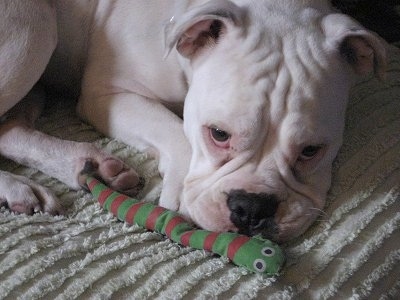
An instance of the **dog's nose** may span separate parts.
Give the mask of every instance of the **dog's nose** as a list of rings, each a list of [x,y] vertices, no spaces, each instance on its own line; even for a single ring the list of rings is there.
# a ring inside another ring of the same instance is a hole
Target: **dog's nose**
[[[231,212],[230,219],[237,228],[241,234],[252,235],[268,232],[273,232],[275,225],[273,218],[277,210],[278,204],[278,198],[274,195],[263,193],[249,193],[243,190],[233,190],[228,195],[227,204]]]

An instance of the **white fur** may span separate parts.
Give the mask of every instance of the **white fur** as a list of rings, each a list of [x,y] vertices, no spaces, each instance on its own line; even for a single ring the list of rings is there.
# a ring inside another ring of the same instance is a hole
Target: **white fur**
[[[225,197],[233,189],[242,189],[252,193],[276,194],[280,201],[275,220],[279,230],[273,238],[283,241],[300,235],[316,218],[315,208],[322,210],[331,179],[331,164],[341,144],[345,110],[352,74],[374,71],[381,74],[384,63],[384,49],[377,38],[348,17],[332,13],[325,1],[258,1],[240,0],[192,1],[102,0],[86,2],[55,0],[58,20],[58,44],[44,77],[45,83],[75,91],[82,87],[78,109],[79,114],[104,133],[142,149],[150,147],[157,150],[164,182],[160,203],[167,208],[178,210],[204,228],[217,231],[236,230],[231,220]],[[192,42],[216,20],[222,23],[222,33],[217,42],[201,46]],[[51,163],[39,156],[40,168],[53,171],[53,175],[74,186],[79,163],[72,162],[74,171],[64,173],[74,179],[62,178],[60,161]],[[218,148],[210,140],[208,129],[212,125],[231,133],[230,145],[225,149]],[[0,77],[0,88],[27,92],[34,82],[20,78],[18,88],[8,88],[10,73]],[[309,145],[323,145],[321,153],[310,161],[298,161],[302,149]],[[24,94],[7,97],[2,93],[0,101],[3,113],[21,99]],[[0,48],[0,62],[11,69],[16,62],[5,62],[11,51],[24,51],[18,44],[14,50]],[[68,148],[61,156],[70,159],[95,156],[94,152],[80,153]],[[345,40],[357,59],[347,62],[339,51]],[[30,78],[37,79],[42,70],[26,62],[21,66],[38,72]],[[28,31],[27,35],[19,35],[20,40],[30,45],[38,44],[28,38],[34,35]],[[49,53],[54,47],[54,39],[43,41]],[[15,25],[5,15],[0,27]],[[47,52],[42,56],[43,66],[50,57]],[[22,0],[16,0],[16,11],[21,10]],[[54,29],[52,18],[45,24]],[[54,75],[65,71],[65,79]],[[184,104],[184,121],[180,118]],[[33,159],[24,157],[29,165]],[[34,25],[40,22],[31,17]],[[34,1],[45,5],[48,1]],[[12,73],[22,73],[16,69],[12,69]]]

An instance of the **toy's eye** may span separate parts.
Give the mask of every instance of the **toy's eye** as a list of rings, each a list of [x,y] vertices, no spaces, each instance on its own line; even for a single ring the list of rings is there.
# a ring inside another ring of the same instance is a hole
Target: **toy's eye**
[[[262,253],[264,256],[271,257],[275,255],[275,251],[274,249],[269,247],[266,247],[262,249]]]
[[[267,266],[266,265],[265,261],[261,259],[257,259],[255,260],[253,265],[254,269],[255,270],[259,272],[263,272],[265,271]]]

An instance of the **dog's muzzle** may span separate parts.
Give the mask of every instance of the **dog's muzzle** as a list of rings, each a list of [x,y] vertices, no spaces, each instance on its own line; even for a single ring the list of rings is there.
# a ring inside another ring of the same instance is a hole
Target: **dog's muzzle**
[[[228,195],[227,201],[228,207],[231,212],[230,219],[237,228],[239,233],[252,236],[260,234],[265,238],[271,238],[278,233],[278,228],[274,220],[274,217],[279,204],[278,198],[274,195],[270,195],[265,193],[249,193],[244,190],[232,190]]]

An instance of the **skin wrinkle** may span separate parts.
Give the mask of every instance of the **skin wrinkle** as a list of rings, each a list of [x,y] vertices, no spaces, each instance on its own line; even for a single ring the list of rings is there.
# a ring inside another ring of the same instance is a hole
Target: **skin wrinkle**
[[[319,65],[321,69],[325,70],[327,67],[329,62],[327,60],[326,55],[321,55],[321,48],[320,44],[316,43],[316,39],[311,36],[307,36],[306,39],[309,51],[311,58],[310,63],[314,65],[318,64]],[[314,21],[313,24],[315,28],[315,34],[320,34],[319,40],[320,39],[326,39],[326,34],[325,30],[322,25],[323,20],[323,16],[317,16]],[[317,74],[316,74],[315,78],[320,78],[320,73],[319,73]]]
[[[295,50],[296,56],[296,60],[298,64],[298,67],[299,73],[303,74],[300,77],[302,82],[309,82],[312,76],[310,71],[307,65],[313,62],[308,62],[308,58],[306,57],[308,48],[304,47],[304,45],[301,45],[305,42],[299,42],[300,39],[303,40],[305,39],[300,34],[295,36],[295,41],[294,39],[295,44],[296,52]]]
[[[288,110],[287,100],[291,93],[292,83],[292,79],[289,71],[283,59],[282,59],[278,67],[279,67],[274,87],[270,94],[270,101],[271,105],[270,114],[271,126],[275,127],[277,131],[281,123],[282,116],[286,115]]]
[[[278,37],[271,33],[262,31],[264,32],[258,32],[259,40],[256,46],[258,48],[251,51],[246,55],[250,61],[246,64],[248,65],[254,66],[249,76],[251,83],[257,84],[257,81],[264,79],[268,80],[269,85],[267,89],[268,91],[274,85],[278,72],[274,71],[279,69],[279,65],[282,59],[282,45],[281,41]],[[269,48],[271,50],[264,51]],[[277,74],[274,76],[272,75]]]
[[[290,57],[285,61],[290,62],[285,64],[292,78],[302,78],[301,82],[307,82],[311,85],[315,85],[319,78],[323,77],[322,74],[323,67],[315,56],[315,53],[312,53],[312,42],[311,37],[306,38],[307,44],[308,47],[304,47],[303,39],[299,34],[296,40],[296,55]],[[299,99],[290,103],[299,107],[309,104],[314,105],[313,101],[306,100],[316,98],[316,95],[310,93],[314,89],[305,89],[300,85],[295,86],[291,83],[290,88],[284,98],[287,102],[298,93]],[[294,47],[290,44],[286,43],[286,47]],[[289,108],[286,108],[285,112],[289,112]],[[303,47],[297,46],[302,45]]]
[[[283,51],[285,59],[285,64],[290,74],[290,77],[295,79],[294,81],[292,78],[292,83],[302,81],[307,83],[309,76],[307,76],[307,70],[299,56],[298,50],[302,47],[298,47],[298,42],[295,41],[299,38],[292,39],[290,38],[288,39],[284,39],[283,42],[284,48],[283,46]],[[295,90],[299,89],[302,91],[304,90],[301,85],[295,86],[291,83],[291,90],[289,95],[292,95]],[[286,101],[290,99],[292,97],[286,97]],[[294,48],[297,51],[293,51]]]
[[[315,80],[322,77],[323,70],[325,70],[328,63],[327,64],[326,58],[319,55],[319,50],[317,53],[317,49],[319,49],[316,44],[314,39],[311,38],[313,37],[307,37],[306,39],[308,47],[308,53],[307,62],[308,62],[313,65],[313,71],[311,74],[312,78]]]
[[[313,70],[312,74],[311,72],[311,77],[312,77],[314,81],[316,81],[320,78],[324,78],[323,74],[325,71],[329,66],[329,62],[326,56],[322,55],[320,55],[321,51],[320,49],[321,47],[317,45],[314,38],[312,36],[308,36],[306,39],[307,44],[307,48],[308,52],[304,53],[305,57],[303,59],[305,63],[305,66],[308,66],[308,68]],[[321,40],[321,37],[317,38]],[[312,68],[309,67],[312,66]]]

